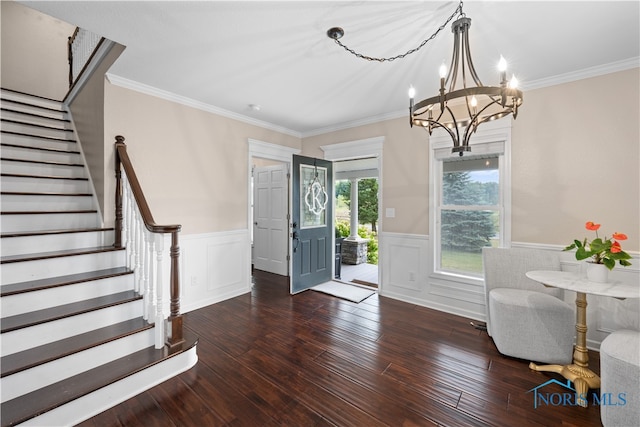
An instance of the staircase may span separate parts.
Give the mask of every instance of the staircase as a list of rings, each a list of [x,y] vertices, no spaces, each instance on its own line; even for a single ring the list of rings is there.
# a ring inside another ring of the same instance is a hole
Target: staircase
[[[186,344],[174,349],[154,348],[154,327],[143,318],[144,309],[142,298],[134,289],[134,273],[128,266],[126,249],[114,247],[114,229],[103,227],[85,164],[68,115],[59,102],[2,89],[1,112],[1,134],[0,313],[0,369],[1,425],[70,425],[78,423],[190,368],[196,361],[196,339],[185,333]]]

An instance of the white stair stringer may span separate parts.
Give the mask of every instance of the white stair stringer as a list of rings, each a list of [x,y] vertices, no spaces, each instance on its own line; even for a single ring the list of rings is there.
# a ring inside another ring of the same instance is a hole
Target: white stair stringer
[[[148,329],[136,334],[131,335],[52,361],[9,376],[2,379],[1,402],[5,402],[38,389],[94,368],[103,364],[108,363],[132,353],[154,345],[154,329]]]
[[[123,321],[133,319],[142,315],[143,309],[142,299],[110,307],[52,321],[8,332],[2,333],[2,356],[8,355],[74,336]]]
[[[163,382],[192,368],[198,361],[195,345],[190,348],[148,368],[132,374],[116,382],[27,421],[20,425],[25,426],[34,426],[38,427],[49,426],[76,425]]]

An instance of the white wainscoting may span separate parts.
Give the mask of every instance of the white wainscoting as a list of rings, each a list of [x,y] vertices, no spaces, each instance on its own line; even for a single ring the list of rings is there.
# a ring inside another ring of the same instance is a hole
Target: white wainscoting
[[[207,306],[251,291],[251,273],[249,264],[251,247],[247,229],[214,233],[184,235],[180,235],[181,263],[181,312],[183,313]]]
[[[429,236],[381,232],[379,236],[381,280],[379,291],[380,295],[476,320],[485,321],[485,305],[483,281],[449,275],[433,274],[433,255],[430,249]],[[589,348],[598,350],[601,341],[613,330],[624,329],[640,329],[640,299],[619,300],[605,297],[588,296],[588,330],[587,339]],[[631,267],[616,267],[610,274],[610,279],[638,285],[640,294],[640,257],[634,253]],[[584,262],[575,261],[573,252],[561,253],[562,270],[582,273]],[[561,251],[562,247],[555,245],[545,245],[514,242],[511,247],[526,247],[552,251]],[[575,292],[565,292],[565,300],[574,306]]]
[[[432,253],[430,249],[429,236],[381,232],[379,235],[381,278],[379,290],[380,295],[393,298],[445,312],[478,320],[484,320],[484,291],[482,281],[459,280],[455,277],[431,275],[432,267]]]

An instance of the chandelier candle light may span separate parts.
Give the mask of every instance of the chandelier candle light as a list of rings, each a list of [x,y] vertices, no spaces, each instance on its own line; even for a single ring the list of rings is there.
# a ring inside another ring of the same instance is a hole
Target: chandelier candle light
[[[451,24],[454,35],[454,46],[450,69],[443,63],[440,67],[440,89],[437,95],[414,104],[415,90],[412,86],[409,90],[410,106],[410,124],[427,128],[431,136],[434,128],[440,127],[450,135],[453,141],[452,152],[462,156],[464,152],[470,151],[469,143],[471,136],[482,123],[504,117],[512,113],[515,119],[523,100],[522,91],[517,89],[517,80],[514,75],[508,83],[506,76],[507,62],[501,55],[498,66],[500,82],[500,86],[484,86],[477,74],[472,61],[469,43],[469,30],[472,20],[466,17],[460,5],[460,17]],[[463,106],[457,117],[454,111],[459,104]],[[458,89],[457,84],[460,80],[463,86]],[[475,86],[470,85],[472,79]]]

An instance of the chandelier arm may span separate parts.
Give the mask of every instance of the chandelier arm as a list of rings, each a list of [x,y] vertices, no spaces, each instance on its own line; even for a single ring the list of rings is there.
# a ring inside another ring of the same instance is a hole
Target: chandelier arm
[[[462,8],[463,8],[463,1],[461,0],[454,11],[440,27],[429,37],[421,42],[417,47],[413,48],[402,54],[391,57],[373,57],[362,54],[350,48],[341,42],[339,39],[343,34],[339,34],[335,32],[332,32],[333,28],[327,32],[328,37],[332,38],[336,43],[348,52],[359,58],[374,62],[391,62],[397,59],[401,59],[418,51],[430,41],[434,39],[451,21],[455,17],[458,15],[464,15]]]
[[[455,145],[455,141],[458,141],[459,135],[456,127],[456,134],[454,134],[454,133],[451,129],[441,123],[431,119],[426,119],[429,123],[433,124],[436,128],[439,127],[445,130],[450,136],[454,142]],[[431,136],[431,131],[430,134]]]
[[[468,66],[469,72],[474,81],[477,86],[483,86],[483,85],[475,69],[472,58],[470,50],[469,39],[468,34],[469,36],[469,25],[465,29],[463,37],[463,55],[465,56]]]
[[[455,89],[457,82],[458,70],[460,54],[459,51],[459,35],[456,31],[454,34],[454,47],[452,56],[451,65],[447,77],[446,82],[449,86],[449,93]]]

